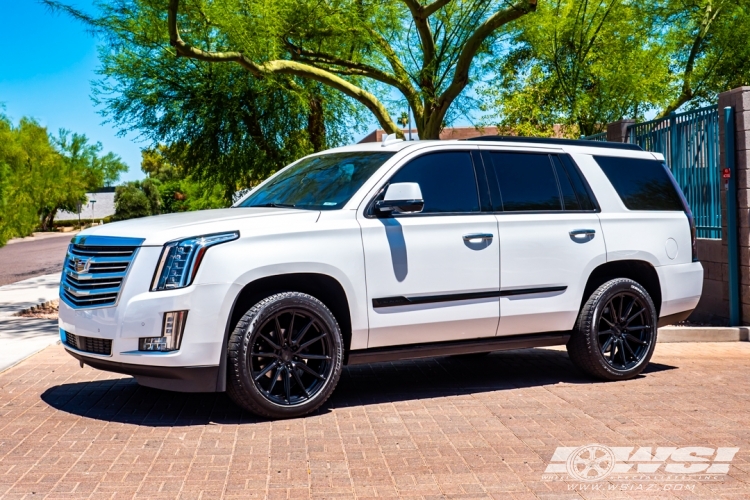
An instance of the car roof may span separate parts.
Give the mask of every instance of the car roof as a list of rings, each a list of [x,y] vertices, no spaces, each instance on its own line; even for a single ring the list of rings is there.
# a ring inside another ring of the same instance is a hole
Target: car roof
[[[561,150],[570,153],[595,154],[605,156],[645,157],[654,158],[652,154],[633,144],[550,138],[491,136],[482,136],[476,138],[457,140],[420,140],[416,141],[392,140],[385,143],[375,142],[361,143],[330,149],[323,153],[346,152],[389,152],[394,153],[409,149],[421,149],[429,145],[452,146],[465,146],[470,145],[486,147],[491,146],[502,146],[511,149],[519,148],[528,149]]]

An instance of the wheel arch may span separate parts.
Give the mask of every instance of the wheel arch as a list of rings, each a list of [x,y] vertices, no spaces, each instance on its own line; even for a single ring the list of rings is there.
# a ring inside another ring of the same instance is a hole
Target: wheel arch
[[[640,260],[617,260],[604,263],[595,268],[590,274],[585,287],[580,307],[582,308],[584,304],[595,290],[603,284],[612,279],[619,278],[628,278],[635,281],[645,288],[651,297],[656,308],[658,319],[662,304],[662,296],[660,280],[656,271],[652,264],[648,262]]]
[[[346,364],[352,336],[352,323],[350,305],[344,287],[337,279],[325,274],[317,273],[304,273],[300,272],[267,276],[256,279],[246,284],[236,296],[229,315],[225,329],[217,383],[217,392],[224,392],[226,388],[226,356],[227,342],[230,334],[243,315],[255,304],[264,298],[276,293],[292,291],[304,293],[313,296],[325,304],[331,311],[339,324],[343,337],[345,353],[344,365]]]

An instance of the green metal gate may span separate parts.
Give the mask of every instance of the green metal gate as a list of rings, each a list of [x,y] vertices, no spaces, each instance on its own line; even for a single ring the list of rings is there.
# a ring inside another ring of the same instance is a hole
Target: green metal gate
[[[628,142],[641,146],[644,150],[662,153],[669,167],[682,189],[691,208],[695,219],[698,237],[721,239],[721,213],[720,190],[721,176],[719,154],[719,119],[718,106],[710,106],[683,113],[672,113],[668,117],[636,124],[629,126],[627,132]],[[602,133],[585,139],[601,140]]]
[[[644,150],[662,153],[674,176],[684,192],[695,218],[698,237],[721,239],[721,212],[720,191],[721,173],[719,163],[719,121],[718,106],[710,106],[683,113],[673,113],[662,119],[631,125],[628,129],[628,142],[641,146]]]

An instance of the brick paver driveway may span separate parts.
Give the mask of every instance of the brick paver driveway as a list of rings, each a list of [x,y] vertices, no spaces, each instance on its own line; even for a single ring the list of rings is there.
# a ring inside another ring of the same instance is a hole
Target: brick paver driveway
[[[450,358],[347,368],[333,398],[320,413],[304,419],[270,422],[239,412],[224,395],[186,395],[141,388],[129,378],[82,368],[56,344],[0,375],[0,496],[7,498],[223,498],[356,498],[377,497],[434,498],[606,498],[661,497],[750,498],[750,343],[660,344],[646,376],[623,383],[595,383],[577,375],[563,350],[543,349],[495,354],[481,358]],[[576,447],[596,443],[625,452],[614,461],[621,467],[631,453],[653,451],[657,475],[608,475],[599,481],[553,480],[545,471],[557,447]],[[716,447],[739,447],[726,475],[702,476],[666,473],[657,455],[685,446],[709,448],[686,458],[703,471]]]

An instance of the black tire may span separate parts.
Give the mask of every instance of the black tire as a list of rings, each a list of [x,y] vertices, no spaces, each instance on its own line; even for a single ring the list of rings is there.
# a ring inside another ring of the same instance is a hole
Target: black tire
[[[253,306],[241,319],[232,333],[228,343],[228,376],[227,393],[237,405],[260,416],[271,418],[291,418],[306,415],[320,407],[331,395],[341,375],[344,351],[341,331],[335,317],[324,304],[312,296],[296,292],[284,292],[267,297]]]
[[[476,359],[484,357],[492,353],[490,352],[492,351],[488,351],[484,352],[467,353],[461,354],[454,354],[450,356],[451,358],[466,359]]]
[[[568,354],[573,363],[584,372],[594,377],[607,381],[631,379],[644,370],[652,356],[656,342],[657,332],[657,313],[650,295],[641,285],[630,279],[618,278],[601,285],[588,299],[581,310],[567,345]]]

